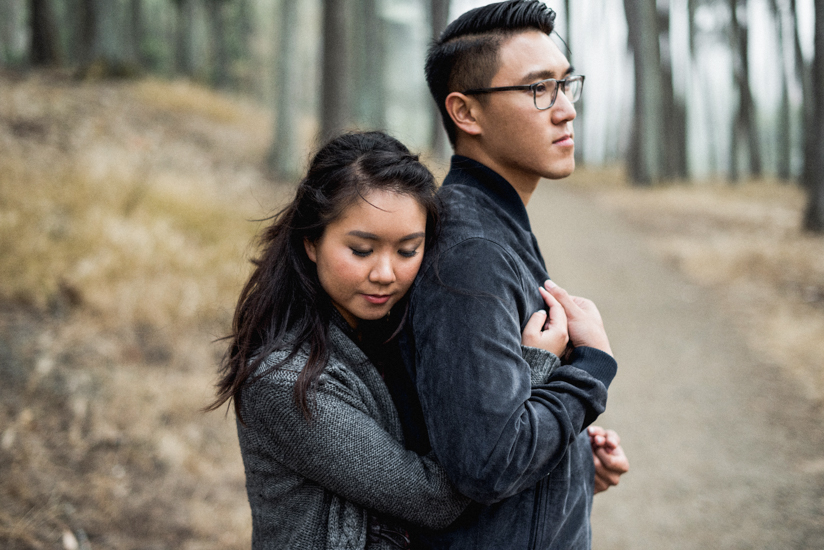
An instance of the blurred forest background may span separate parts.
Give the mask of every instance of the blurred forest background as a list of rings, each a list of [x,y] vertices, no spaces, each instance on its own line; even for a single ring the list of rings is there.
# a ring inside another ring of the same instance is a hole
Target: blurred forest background
[[[461,12],[486,2],[471,0],[0,0],[0,378],[0,545],[4,548],[248,548],[250,519],[232,418],[198,412],[209,400],[222,344],[248,263],[259,222],[286,200],[319,138],[344,129],[384,128],[420,152],[438,176],[445,172],[450,152],[422,75],[427,43]],[[812,403],[824,404],[824,149],[824,0],[560,0],[548,3],[557,13],[557,38],[587,82],[575,126],[579,170],[565,185],[623,214],[663,257],[697,284],[722,290],[749,345],[800,381]]]

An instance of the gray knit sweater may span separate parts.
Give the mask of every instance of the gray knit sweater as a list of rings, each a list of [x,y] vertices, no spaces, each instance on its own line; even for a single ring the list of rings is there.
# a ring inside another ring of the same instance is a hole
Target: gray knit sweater
[[[469,501],[454,490],[440,466],[429,457],[422,457],[404,448],[402,430],[390,395],[378,372],[358,347],[333,323],[330,327],[332,355],[318,383],[313,420],[307,422],[294,400],[294,384],[307,359],[307,354],[301,352],[288,363],[255,382],[242,393],[242,413],[246,426],[238,424],[239,440],[245,467],[247,491],[252,512],[254,549],[333,549],[372,550],[396,548],[387,542],[368,543],[368,532],[393,522],[388,516],[436,529],[448,525],[461,513]],[[275,352],[261,366],[259,372],[284,359],[288,352]]]

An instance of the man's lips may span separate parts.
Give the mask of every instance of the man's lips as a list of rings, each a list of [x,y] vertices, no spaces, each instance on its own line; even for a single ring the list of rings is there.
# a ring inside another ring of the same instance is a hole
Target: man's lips
[[[553,144],[560,145],[570,145],[574,144],[574,142],[571,135],[567,134],[558,139],[553,142]]]
[[[380,305],[386,303],[390,298],[392,294],[381,295],[363,294],[364,298],[369,302],[373,304]]]

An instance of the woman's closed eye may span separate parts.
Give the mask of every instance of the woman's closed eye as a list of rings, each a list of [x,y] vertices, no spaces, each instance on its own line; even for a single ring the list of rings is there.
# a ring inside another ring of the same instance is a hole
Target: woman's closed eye
[[[352,247],[350,247],[350,248],[355,256],[362,257],[367,257],[373,252],[372,249],[360,249]]]
[[[418,251],[417,247],[416,249],[408,250],[404,250],[402,249],[397,252],[403,257],[406,258],[411,258],[417,255]]]

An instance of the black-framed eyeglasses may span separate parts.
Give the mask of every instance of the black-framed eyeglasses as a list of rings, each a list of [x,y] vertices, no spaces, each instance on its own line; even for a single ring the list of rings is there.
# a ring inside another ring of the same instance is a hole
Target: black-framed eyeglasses
[[[582,75],[573,75],[561,80],[551,79],[547,79],[528,85],[521,85],[498,87],[471,89],[461,92],[466,95],[473,95],[503,91],[526,90],[532,90],[535,107],[539,110],[546,110],[552,107],[556,100],[559,88],[561,88],[569,101],[573,103],[579,100],[581,96],[585,77]]]

